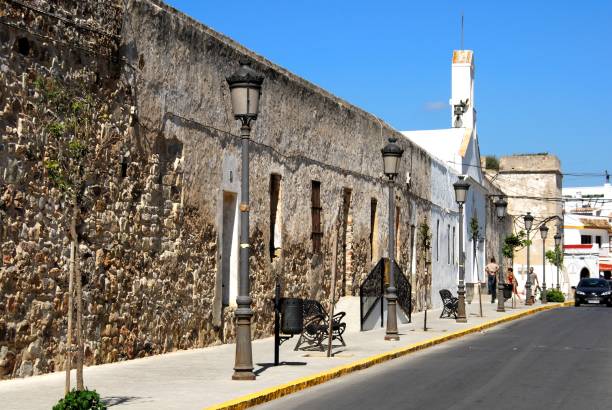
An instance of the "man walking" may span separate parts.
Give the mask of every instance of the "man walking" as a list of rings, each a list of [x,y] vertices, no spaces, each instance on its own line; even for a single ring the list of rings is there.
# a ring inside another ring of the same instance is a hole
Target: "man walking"
[[[497,276],[499,270],[499,266],[494,262],[496,262],[494,257],[492,257],[489,264],[486,265],[485,270],[487,274],[488,282],[488,290],[491,295],[491,303],[495,303],[496,298],[496,294]]]

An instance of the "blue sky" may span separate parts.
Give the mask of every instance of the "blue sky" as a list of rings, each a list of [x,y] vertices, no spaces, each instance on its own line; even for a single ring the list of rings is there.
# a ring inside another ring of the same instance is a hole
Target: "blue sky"
[[[510,2],[478,0],[379,1],[345,0],[330,1],[234,0],[230,2],[170,0],[169,4],[278,64],[340,97],[380,117],[399,130],[449,128],[450,69],[452,50],[460,48],[460,30],[461,12],[465,15],[465,49],[474,49],[476,66],[475,105],[477,109],[481,150],[483,154],[501,155],[531,152],[549,152],[560,156],[564,173],[601,173],[612,168],[612,0],[573,1],[565,0],[518,0]],[[603,177],[568,177],[563,179],[566,186],[603,184]]]

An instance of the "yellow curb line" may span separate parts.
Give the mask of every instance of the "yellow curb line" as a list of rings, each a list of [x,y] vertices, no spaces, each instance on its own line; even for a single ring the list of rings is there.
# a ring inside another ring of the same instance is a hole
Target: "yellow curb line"
[[[542,311],[573,305],[573,300],[568,302],[547,304],[528,310],[516,313],[500,318],[492,320],[476,326],[416,343],[363,359],[316,374],[296,379],[284,384],[269,388],[206,408],[203,410],[241,410],[279,398],[331,380],[347,374],[373,366],[432,346],[476,332],[510,321]]]

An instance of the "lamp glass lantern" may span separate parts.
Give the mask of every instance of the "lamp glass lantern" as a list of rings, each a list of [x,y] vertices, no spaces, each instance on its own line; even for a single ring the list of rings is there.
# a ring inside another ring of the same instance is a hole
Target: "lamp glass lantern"
[[[558,231],[554,236],[555,246],[558,247],[561,245],[562,236],[561,235]]]
[[[549,229],[546,225],[542,225],[540,228],[540,231],[541,237],[544,241],[547,237]]]
[[[459,181],[453,184],[454,190],[455,190],[455,194],[456,202],[460,204],[462,204],[466,202],[467,193],[469,189],[470,185],[470,184],[465,181],[464,177],[460,177]]]
[[[503,219],[505,217],[508,203],[507,202],[504,198],[499,198],[495,203],[496,212],[497,216],[499,219]]]
[[[396,177],[399,172],[400,161],[404,151],[397,143],[397,138],[391,137],[387,140],[389,141],[381,151],[383,158],[383,162],[384,172],[387,177],[392,180]]]
[[[245,59],[241,60],[239,69],[233,74],[226,78],[230,89],[232,107],[235,119],[256,119],[259,111],[259,103],[261,92],[261,86],[263,82],[263,76],[256,72],[250,65],[250,61]]]
[[[525,229],[529,231],[530,230],[531,230],[533,224],[534,218],[529,211],[523,218],[524,219]]]

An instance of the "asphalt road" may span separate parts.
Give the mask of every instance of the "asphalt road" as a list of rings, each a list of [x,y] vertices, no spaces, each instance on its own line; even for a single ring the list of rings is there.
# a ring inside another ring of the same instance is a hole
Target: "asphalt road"
[[[548,311],[478,334],[469,336],[326,383],[260,406],[257,409],[509,409],[585,409],[612,409],[612,308],[600,307],[572,307]]]

